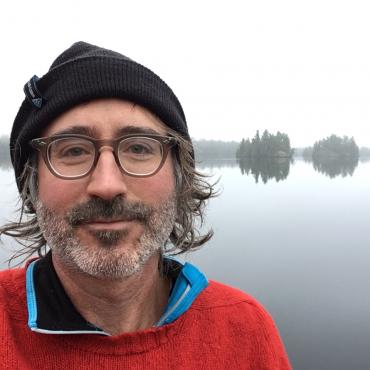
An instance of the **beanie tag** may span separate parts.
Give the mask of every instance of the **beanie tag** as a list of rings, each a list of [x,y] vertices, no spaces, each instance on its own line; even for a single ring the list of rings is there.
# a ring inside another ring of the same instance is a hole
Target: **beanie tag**
[[[33,105],[37,108],[40,109],[43,103],[43,99],[44,99],[38,89],[36,83],[39,79],[39,77],[35,75],[25,84],[24,88],[24,92],[27,98],[31,103]]]

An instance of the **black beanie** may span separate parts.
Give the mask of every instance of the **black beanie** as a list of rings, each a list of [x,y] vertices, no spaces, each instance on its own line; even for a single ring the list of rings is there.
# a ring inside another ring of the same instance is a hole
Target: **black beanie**
[[[138,104],[146,108],[153,113],[170,128],[178,132],[185,138],[190,141],[185,116],[179,101],[167,84],[159,77],[150,70],[123,55],[116,52],[83,42],[77,42],[59,56],[54,62],[47,73],[41,79],[35,76],[23,87],[26,97],[19,110],[14,122],[10,139],[10,154],[15,173],[18,188],[21,192],[23,184],[20,178],[25,164],[32,150],[29,144],[30,140],[40,136],[41,132],[59,115],[65,111],[80,103],[100,98],[121,98]]]

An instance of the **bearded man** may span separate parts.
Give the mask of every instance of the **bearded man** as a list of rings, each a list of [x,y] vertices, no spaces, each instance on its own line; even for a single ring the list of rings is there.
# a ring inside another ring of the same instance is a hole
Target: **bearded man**
[[[147,68],[116,52],[79,41],[62,53],[42,78],[34,77],[24,86],[25,98],[14,121],[10,140],[11,158],[22,203],[21,221],[3,226],[0,233],[16,238],[24,247],[21,253],[39,256],[30,258],[22,268],[10,269],[0,273],[0,319],[1,341],[0,360],[3,368],[23,369],[289,369],[290,365],[275,325],[261,305],[245,293],[207,279],[195,266],[167,257],[172,253],[182,253],[199,247],[210,239],[212,232],[201,235],[196,231],[197,218],[202,219],[205,201],[214,195],[213,189],[195,169],[194,153],[183,110],[172,90],[155,74]]]

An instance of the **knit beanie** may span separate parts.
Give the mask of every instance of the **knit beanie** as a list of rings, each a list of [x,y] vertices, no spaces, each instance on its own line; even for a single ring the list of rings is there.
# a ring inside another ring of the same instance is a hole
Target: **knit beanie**
[[[32,150],[29,144],[30,140],[40,136],[42,131],[59,115],[65,111],[81,103],[100,98],[119,98],[133,102],[146,108],[153,113],[170,128],[176,131],[186,139],[190,141],[185,115],[179,101],[171,89],[163,80],[150,70],[142,65],[119,53],[83,42],[77,42],[64,52],[54,61],[49,70],[41,79],[35,76],[24,85],[25,98],[18,112],[13,125],[10,140],[10,154],[15,173],[18,188],[20,192],[23,185],[21,177],[26,162]]]

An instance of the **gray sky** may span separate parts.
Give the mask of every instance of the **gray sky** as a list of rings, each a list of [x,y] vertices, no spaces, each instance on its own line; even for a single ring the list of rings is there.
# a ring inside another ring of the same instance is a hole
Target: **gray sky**
[[[289,134],[293,146],[305,146],[331,134],[354,136],[360,146],[370,146],[370,2],[353,0],[266,1],[173,1],[114,1],[110,0],[90,1],[15,1],[2,4],[0,19],[1,61],[0,115],[1,121],[0,134],[9,134],[14,117],[23,98],[23,85],[35,74],[41,77],[47,70],[54,59],[74,42],[81,40],[116,50],[147,66],[161,76],[173,89],[183,105],[192,137],[197,138],[235,140],[254,135],[255,131],[267,129],[274,133],[278,130]]]

